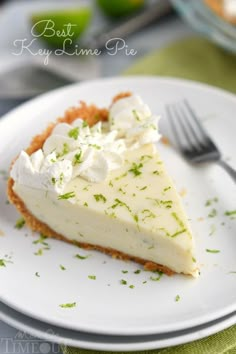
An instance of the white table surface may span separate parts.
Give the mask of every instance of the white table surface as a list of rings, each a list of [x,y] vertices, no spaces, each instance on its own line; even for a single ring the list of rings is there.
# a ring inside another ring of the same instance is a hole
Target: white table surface
[[[181,38],[193,33],[189,27],[174,15],[173,15],[166,18],[149,28],[128,38],[126,42],[130,48],[137,50],[137,54],[133,57],[127,56],[122,53],[112,56],[105,53],[99,59],[99,77],[111,76],[118,75],[138,58],[153,50],[157,49],[167,44],[176,39]],[[19,331],[0,321],[0,354],[8,354],[29,353],[26,346],[27,340],[23,339],[21,343],[23,347],[20,347],[20,343],[14,347]],[[35,342],[37,342],[37,351],[33,354],[40,353],[61,353],[60,349],[57,345],[49,343],[45,343],[45,341],[35,338]],[[17,101],[8,101],[0,100],[0,115],[17,105]],[[0,33],[0,50],[1,54],[7,54],[9,59],[11,59],[8,52],[8,48],[5,41],[1,37]],[[8,30],[11,31],[11,36],[14,37],[14,25]],[[17,38],[21,38],[19,33],[17,33]],[[0,25],[2,19],[0,11]]]

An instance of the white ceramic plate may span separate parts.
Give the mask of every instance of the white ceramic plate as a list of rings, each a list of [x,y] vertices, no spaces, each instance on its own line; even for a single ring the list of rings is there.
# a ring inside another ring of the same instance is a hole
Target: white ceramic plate
[[[15,309],[32,317],[61,327],[101,334],[133,335],[161,333],[186,329],[219,318],[236,310],[236,273],[236,256],[235,220],[223,214],[235,209],[236,203],[235,185],[220,167],[212,164],[200,168],[191,166],[182,159],[171,147],[159,144],[159,149],[171,175],[173,176],[180,191],[184,189],[187,193],[183,199],[194,230],[197,247],[197,254],[201,267],[201,277],[195,280],[185,276],[162,277],[161,281],[155,282],[150,280],[150,273],[142,271],[139,275],[133,272],[140,267],[135,264],[115,260],[96,252],[88,252],[55,240],[47,240],[51,250],[45,250],[42,256],[34,255],[41,246],[33,243],[38,237],[25,228],[19,231],[13,227],[18,216],[13,206],[5,204],[6,181],[2,177],[0,183],[0,228],[4,234],[0,239],[0,259],[10,255],[13,263],[6,263],[6,267],[0,267],[0,300]],[[235,116],[236,100],[234,96],[208,86],[172,79],[144,78],[118,78],[88,82],[67,87],[42,96],[20,107],[9,114],[0,123],[0,169],[8,169],[10,162],[20,150],[28,145],[32,136],[40,131],[66,109],[81,99],[101,105],[108,105],[112,96],[121,91],[130,90],[141,95],[154,112],[164,114],[164,104],[186,97],[194,108],[221,149],[225,157],[230,159],[231,164],[235,167],[235,139],[236,123]],[[77,303],[76,308],[64,309],[58,305],[73,302]],[[79,260],[73,257],[77,253],[91,255],[87,260]],[[120,279],[125,279],[134,286],[134,290],[120,284]],[[205,207],[206,200],[217,197],[219,201]],[[207,217],[213,208],[216,209],[216,217]],[[218,249],[220,253],[208,253],[205,249]],[[92,274],[96,275],[96,281],[87,278]],[[165,120],[163,116],[162,129],[166,131]],[[60,270],[60,264],[66,267],[65,271]],[[180,296],[180,301],[175,301],[176,294]],[[123,274],[121,270],[128,270],[128,274]]]
[[[92,334],[65,329],[58,327],[49,325],[43,322],[33,319],[18,312],[0,302],[0,319],[23,332],[42,339],[42,341],[39,346],[40,351],[44,353],[53,352],[53,343],[93,350],[110,351],[133,351],[148,350],[173,346],[204,338],[231,326],[236,322],[236,313],[228,315],[218,320],[186,330],[175,332],[156,335],[140,336],[112,336]],[[29,347],[31,341],[34,343],[40,341],[22,334],[19,338],[26,339]],[[52,342],[52,344],[44,343],[43,340]]]

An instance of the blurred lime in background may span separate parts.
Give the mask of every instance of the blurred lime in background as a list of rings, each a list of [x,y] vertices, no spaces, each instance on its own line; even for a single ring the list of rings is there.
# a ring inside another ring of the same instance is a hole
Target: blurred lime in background
[[[144,6],[145,0],[97,0],[97,3],[99,7],[106,15],[114,18],[118,18],[123,16],[127,16],[142,8]]]
[[[88,7],[82,7],[84,8],[75,9],[36,13],[31,15],[32,32],[34,36],[38,37],[45,41],[49,45],[57,48],[61,48],[71,44],[80,38],[80,37],[89,25],[92,15],[92,10]]]

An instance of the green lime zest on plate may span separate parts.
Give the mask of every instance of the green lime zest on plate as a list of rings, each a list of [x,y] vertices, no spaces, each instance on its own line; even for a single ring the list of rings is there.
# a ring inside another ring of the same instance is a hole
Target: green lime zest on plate
[[[211,236],[215,233],[216,229],[216,227],[213,223],[210,227],[209,237],[210,236]]]
[[[209,218],[212,218],[216,216],[217,215],[217,211],[214,207],[208,215]]]
[[[38,256],[42,256],[43,254],[43,249],[41,248],[39,249],[37,249],[39,250],[35,252],[34,255]]]
[[[215,198],[209,199],[205,202],[205,206],[207,207],[212,205],[213,203],[217,203],[218,202],[218,198],[217,197],[213,197]]]
[[[75,258],[82,260],[83,260],[87,259],[89,256],[90,255],[83,256],[79,254],[77,254],[76,253]]]
[[[155,276],[150,276],[150,280],[155,281],[160,281],[161,277],[163,276],[163,272],[159,271],[158,271],[153,272],[158,274],[158,275],[154,277]]]
[[[142,272],[140,271],[142,270],[138,269],[134,271],[134,274],[140,274]]]
[[[72,308],[76,307],[76,302],[72,302],[74,303],[70,303],[60,304],[59,306],[62,308]]]
[[[233,211],[227,211],[223,214],[226,216],[228,216],[232,218],[232,220],[235,216],[236,218],[236,210],[231,210]]]
[[[23,227],[25,224],[25,219],[24,218],[20,218],[16,221],[15,226],[15,228],[18,229],[24,228]]]
[[[206,252],[211,253],[216,253],[214,254],[219,253],[220,253],[220,250],[214,249],[206,249]]]
[[[175,300],[177,303],[180,299],[180,296],[178,295],[176,295]]]
[[[7,262],[3,259],[0,259],[0,267],[6,267],[6,266],[5,262]]]
[[[49,246],[47,242],[44,241],[47,239],[47,236],[43,235],[45,234],[40,234],[40,236],[37,240],[33,241],[33,244],[41,244],[48,247]]]
[[[7,254],[5,257],[7,258],[0,259],[0,267],[6,267],[6,263],[13,263],[10,259],[12,258],[10,257],[8,258]]]

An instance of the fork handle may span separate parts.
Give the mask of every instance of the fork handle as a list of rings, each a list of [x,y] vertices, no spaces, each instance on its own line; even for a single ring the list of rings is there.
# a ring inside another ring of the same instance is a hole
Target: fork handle
[[[230,175],[234,182],[236,182],[236,170],[231,167],[231,166],[221,159],[220,158],[217,162],[221,167],[225,169],[226,172]]]

